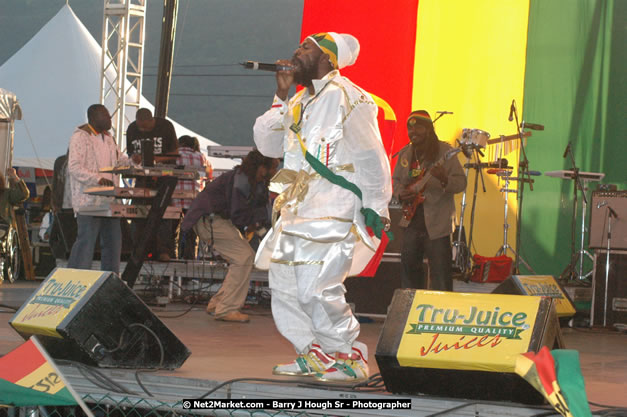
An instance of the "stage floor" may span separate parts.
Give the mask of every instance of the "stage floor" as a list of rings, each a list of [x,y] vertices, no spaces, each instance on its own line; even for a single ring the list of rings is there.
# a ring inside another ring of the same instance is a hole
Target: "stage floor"
[[[242,324],[218,322],[204,312],[204,303],[193,307],[188,313],[174,318],[190,308],[187,304],[170,304],[165,307],[154,307],[153,310],[193,353],[179,370],[168,372],[159,372],[158,375],[218,381],[224,381],[236,378],[280,378],[271,374],[273,365],[293,360],[294,352],[290,344],[280,336],[275,327],[269,309],[258,306],[250,307],[245,310],[251,317],[251,322]],[[580,351],[582,369],[589,401],[603,405],[627,407],[627,334],[607,330],[562,328],[566,347]],[[6,283],[0,285],[0,304],[19,307],[40,282],[20,282],[12,284]],[[376,320],[369,323],[362,323],[360,340],[366,343],[369,349],[369,362],[371,375],[379,371],[374,354],[384,320]],[[8,321],[13,315],[11,311],[0,307],[0,354],[5,354],[23,342],[22,338],[8,325]]]

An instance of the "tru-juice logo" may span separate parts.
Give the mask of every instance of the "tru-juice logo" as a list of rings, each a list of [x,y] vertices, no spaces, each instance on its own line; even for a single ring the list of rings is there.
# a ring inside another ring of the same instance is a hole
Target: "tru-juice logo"
[[[83,296],[87,287],[79,282],[67,281],[69,282],[59,282],[52,278],[45,284],[40,293],[28,304],[35,305],[34,309],[23,316],[20,322],[24,322],[35,318],[53,315],[65,309],[69,309],[74,302]]]
[[[501,343],[503,339],[520,339],[520,333],[530,327],[526,324],[527,314],[523,312],[517,312],[501,311],[500,306],[490,310],[482,310],[472,305],[468,311],[461,311],[457,309],[439,308],[429,304],[422,304],[415,307],[419,314],[417,323],[413,324],[407,334],[433,334],[429,345],[420,347],[420,355],[425,356],[451,350],[464,350],[484,348],[493,348]],[[453,343],[443,343],[438,340],[442,334],[459,336],[458,340]]]

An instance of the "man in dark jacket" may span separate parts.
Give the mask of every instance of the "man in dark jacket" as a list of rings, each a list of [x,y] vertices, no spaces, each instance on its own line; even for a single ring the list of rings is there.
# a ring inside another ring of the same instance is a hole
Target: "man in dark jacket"
[[[255,150],[247,155],[241,165],[223,174],[207,185],[192,203],[181,225],[183,234],[193,228],[200,238],[210,243],[230,264],[227,274],[218,293],[212,297],[207,307],[207,313],[214,313],[216,320],[235,322],[249,322],[249,316],[238,311],[244,304],[248,290],[255,253],[245,236],[267,226],[270,221],[270,201],[268,193],[268,181],[275,174],[279,160],[265,157]]]
[[[428,112],[423,109],[411,113],[408,118],[407,126],[410,143],[400,150],[393,176],[394,195],[403,205],[404,210],[411,212],[412,204],[420,201],[421,193],[425,201],[415,207],[414,214],[403,215],[399,226],[404,227],[401,253],[401,283],[404,288],[428,289],[446,291],[453,291],[452,270],[452,260],[450,237],[455,214],[454,194],[461,192],[466,188],[466,177],[453,149],[448,143],[439,140],[435,132],[432,120]],[[430,276],[429,283],[423,265],[423,258],[425,254],[428,259]],[[427,182],[422,189],[416,189],[426,178]]]

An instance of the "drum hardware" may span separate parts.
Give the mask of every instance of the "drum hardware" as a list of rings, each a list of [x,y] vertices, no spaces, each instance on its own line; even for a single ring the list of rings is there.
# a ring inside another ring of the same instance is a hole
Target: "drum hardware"
[[[495,256],[506,255],[508,249],[515,253],[514,249],[509,245],[508,240],[508,231],[509,227],[508,220],[508,193],[512,192],[516,192],[516,190],[511,190],[509,187],[509,178],[513,170],[497,169],[489,169],[486,173],[493,175],[497,175],[504,179],[504,186],[499,190],[504,193],[504,198],[505,202],[504,207],[504,212],[503,237],[504,235],[503,245],[500,247]]]
[[[508,232],[509,228],[508,217],[509,208],[508,201],[508,197],[509,193],[518,193],[518,190],[510,188],[510,181],[516,181],[523,182],[534,181],[525,178],[513,177],[511,175],[513,171],[511,167],[507,167],[510,169],[504,168],[494,168],[486,170],[488,174],[496,175],[503,179],[505,185],[500,190],[504,195],[504,213],[503,236],[503,244],[496,253],[495,256],[506,255],[508,250],[514,255],[514,257],[524,264],[526,268],[535,273],[532,268],[517,252],[508,242]],[[540,173],[534,172],[530,174],[538,174]]]
[[[584,281],[592,274],[592,270],[584,274],[584,256],[587,256],[590,260],[594,260],[590,253],[584,249],[585,229],[585,223],[588,201],[586,194],[587,188],[587,182],[592,178],[582,176],[579,169],[576,164],[571,143],[569,142],[564,153],[563,158],[570,157],[572,168],[570,176],[573,180],[573,213],[571,225],[571,260],[560,276],[560,279],[576,280],[580,282]],[[577,194],[580,190],[582,197],[582,214],[580,251],[575,251],[575,233],[578,199]],[[578,263],[580,270],[576,271]],[[602,176],[598,177],[599,181],[604,175]]]
[[[560,276],[560,279],[570,279],[575,275],[577,280],[581,281],[586,279],[593,273],[593,266],[591,266],[589,271],[584,274],[584,261],[586,256],[594,263],[594,257],[585,248],[584,244],[586,233],[586,215],[588,211],[588,206],[587,202],[584,198],[581,203],[581,229],[579,251],[575,252],[575,228],[577,208],[577,182],[575,182],[575,193],[573,211],[573,217],[571,235],[571,258],[569,263]],[[591,172],[577,172],[570,170],[561,170],[559,171],[553,171],[545,172],[544,175],[556,178],[571,179],[573,180],[577,178],[582,181],[582,192],[584,196],[588,190],[588,182],[593,181],[601,181],[606,174]]]
[[[470,227],[467,242],[464,238],[463,220],[465,215],[467,189],[465,189],[462,196],[459,221],[459,227],[456,238],[453,242],[453,257],[454,267],[460,271],[464,280],[468,281],[471,271],[471,252],[474,222],[479,179],[481,179],[482,187],[484,194],[486,191],[482,169],[489,164],[482,163],[480,157],[485,156],[481,150],[485,146],[480,143],[485,143],[491,135],[487,132],[479,129],[469,129],[463,128],[462,139],[457,141],[468,162],[464,165],[466,178],[468,178],[469,171],[471,168],[475,169],[475,177],[474,190],[471,210]],[[470,163],[474,154],[476,163]]]

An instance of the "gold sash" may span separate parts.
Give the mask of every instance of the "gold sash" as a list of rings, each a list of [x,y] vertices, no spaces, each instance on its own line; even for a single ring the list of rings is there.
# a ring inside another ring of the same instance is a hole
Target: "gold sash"
[[[290,184],[275,200],[273,205],[272,222],[272,226],[274,226],[281,210],[288,202],[293,200],[299,203],[303,202],[308,192],[308,185],[311,180],[321,178],[321,174],[315,173],[310,174],[303,170],[297,171],[283,168],[271,179],[271,183]],[[337,172],[341,171],[354,172],[354,166],[350,163],[332,168],[332,171]]]

